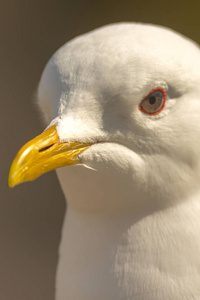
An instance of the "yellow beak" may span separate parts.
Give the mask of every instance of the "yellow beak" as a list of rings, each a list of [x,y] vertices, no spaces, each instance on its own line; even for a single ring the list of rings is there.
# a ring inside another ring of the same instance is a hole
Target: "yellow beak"
[[[9,187],[13,187],[16,185],[26,181],[31,181],[35,179],[45,173],[54,169],[61,167],[78,163],[79,161],[78,155],[88,149],[91,144],[74,142],[70,143],[60,143],[55,126],[52,126],[44,132],[30,141],[22,147],[15,157],[11,166],[9,174],[8,183]]]

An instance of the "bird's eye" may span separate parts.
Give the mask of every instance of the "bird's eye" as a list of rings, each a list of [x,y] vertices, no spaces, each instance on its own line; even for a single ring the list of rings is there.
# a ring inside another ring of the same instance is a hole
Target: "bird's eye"
[[[166,94],[164,90],[160,88],[158,88],[153,90],[152,90],[141,102],[138,107],[141,111],[147,114],[151,115],[155,115],[161,112],[162,109],[164,108],[166,99]]]

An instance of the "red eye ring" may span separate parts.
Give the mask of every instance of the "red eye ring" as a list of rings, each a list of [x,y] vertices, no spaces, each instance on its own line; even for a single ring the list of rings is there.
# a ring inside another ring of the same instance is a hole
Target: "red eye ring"
[[[161,88],[158,88],[154,89],[144,97],[144,98],[140,103],[138,106],[138,109],[145,113],[146,114],[152,115],[156,115],[162,111],[165,106],[167,96],[165,91],[163,91],[165,90]],[[151,113],[153,112],[149,112],[144,109],[143,110],[142,103],[146,100],[147,100],[150,95],[155,92],[157,91],[160,91],[161,92],[163,97],[163,101],[161,106],[158,110],[158,111]]]

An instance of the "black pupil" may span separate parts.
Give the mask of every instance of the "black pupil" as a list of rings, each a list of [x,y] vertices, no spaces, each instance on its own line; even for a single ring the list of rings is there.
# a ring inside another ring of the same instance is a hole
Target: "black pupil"
[[[150,98],[149,96],[149,102],[151,105],[155,104],[156,100],[156,97],[155,96],[151,96]]]

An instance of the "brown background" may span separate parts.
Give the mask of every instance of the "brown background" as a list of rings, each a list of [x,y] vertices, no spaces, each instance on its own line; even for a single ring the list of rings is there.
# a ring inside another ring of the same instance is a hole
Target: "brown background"
[[[143,0],[121,1],[115,0],[111,1],[79,0],[52,1],[32,0],[6,0],[0,2],[0,34],[1,38],[0,57],[0,91],[1,95],[0,124],[0,135],[1,139],[0,150],[0,190],[1,194],[0,201],[0,300],[54,300],[54,286],[58,244],[60,239],[60,232],[65,209],[65,202],[54,172],[44,175],[34,182],[21,185],[12,190],[7,188],[7,177],[10,163],[18,150],[24,143],[41,132],[44,128],[34,102],[34,95],[43,67],[55,50],[68,40],[75,36],[108,23],[123,21],[139,21],[165,25],[182,33],[199,42],[200,38],[200,1],[168,0],[159,1]]]

